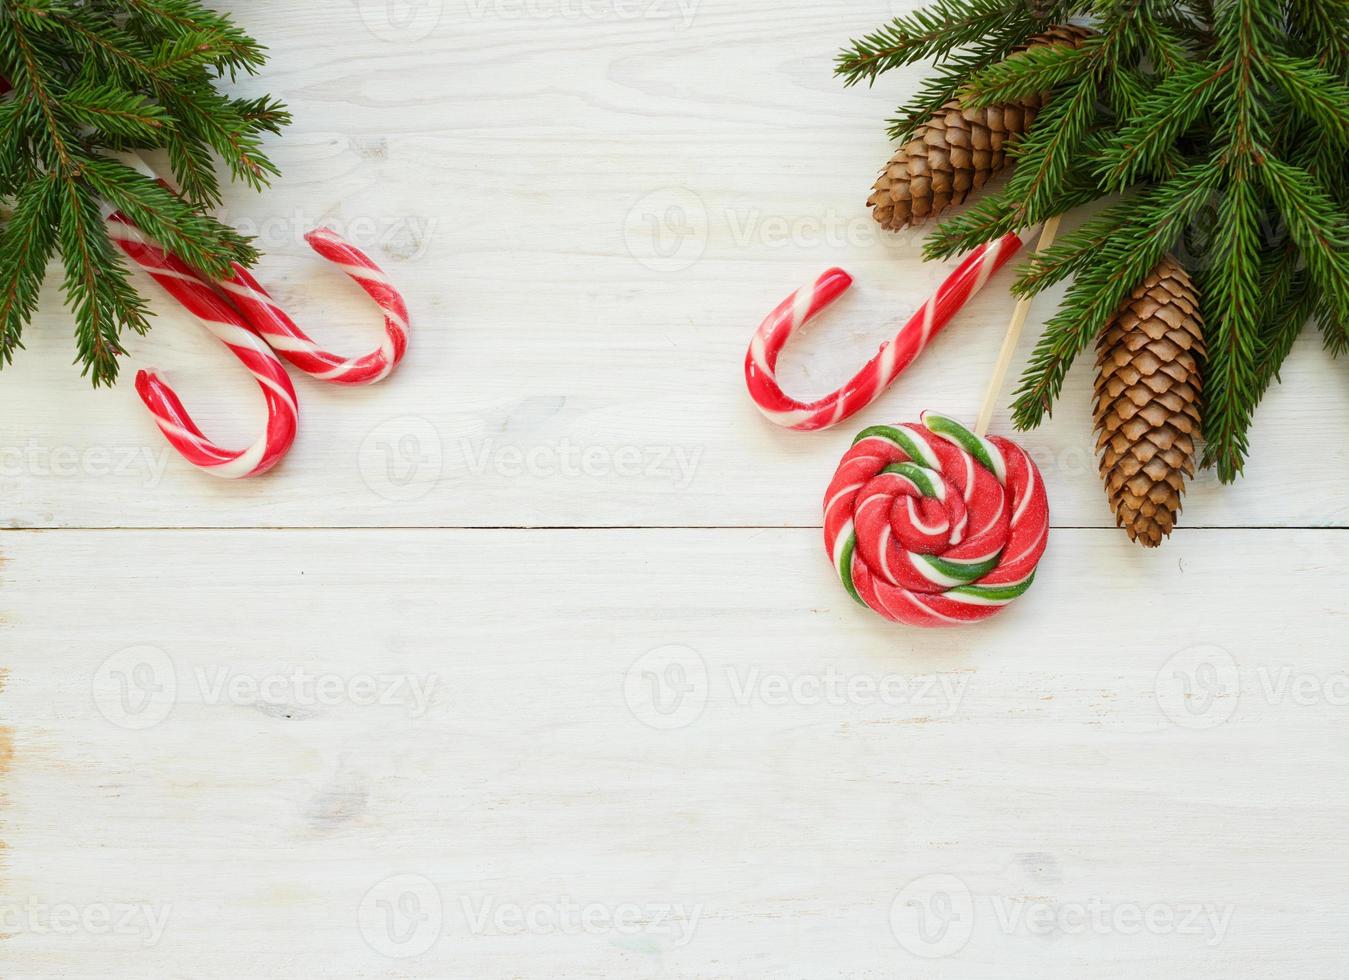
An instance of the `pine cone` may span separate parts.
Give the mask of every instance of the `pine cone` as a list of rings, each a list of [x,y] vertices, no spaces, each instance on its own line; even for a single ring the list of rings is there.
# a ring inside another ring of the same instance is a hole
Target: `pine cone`
[[[1185,269],[1168,254],[1119,307],[1098,340],[1094,414],[1100,454],[1099,469],[1118,523],[1133,540],[1146,547],[1157,547],[1174,527],[1187,477],[1194,475],[1194,440],[1200,429],[1201,364],[1205,352],[1197,294]]]
[[[962,108],[959,93],[916,129],[908,142],[896,152],[878,178],[867,204],[873,208],[873,218],[888,230],[898,230],[909,224],[918,224],[954,205],[960,205],[971,191],[977,189],[1006,165],[1005,144],[1029,129],[1048,93],[1033,95],[1017,102],[976,109]],[[1064,44],[1076,47],[1092,33],[1089,29],[1071,25],[1058,25],[1024,43],[1017,51],[1043,44]]]

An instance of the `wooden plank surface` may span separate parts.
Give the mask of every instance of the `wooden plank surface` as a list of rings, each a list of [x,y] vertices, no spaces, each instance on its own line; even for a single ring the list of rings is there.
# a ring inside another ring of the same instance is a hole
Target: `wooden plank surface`
[[[7,891],[45,908],[134,910],[120,931],[32,927],[9,937],[5,958],[31,976],[909,976],[1005,978],[1337,976],[1345,954],[1343,720],[1349,685],[1342,658],[1344,533],[1261,531],[1184,532],[1181,558],[1142,555],[1110,530],[1057,531],[1042,582],[1002,618],[959,632],[896,631],[853,605],[837,587],[811,530],[35,532],[7,535],[3,614],[20,660],[5,699],[21,722],[6,788]],[[1297,562],[1270,563],[1287,546]]]
[[[53,290],[0,383],[0,913],[0,976],[9,977],[396,977],[1171,978],[1340,980],[1349,946],[1346,855],[1344,569],[1349,553],[1349,387],[1312,337],[1303,338],[1257,418],[1247,476],[1232,488],[1196,479],[1175,539],[1149,554],[1116,531],[1094,471],[1089,357],[1073,371],[1053,421],[1021,439],[1044,469],[1056,529],[1034,589],[1001,617],[974,629],[932,633],[890,627],[849,603],[821,552],[819,496],[854,430],[935,407],[972,419],[1012,306],[1001,274],[879,403],[837,432],[788,434],[762,420],[745,396],[740,366],[754,326],[783,295],[831,264],[851,270],[859,285],[783,357],[786,387],[809,396],[841,382],[945,274],[920,260],[920,235],[881,235],[862,207],[869,181],[890,152],[881,123],[922,74],[898,71],[872,91],[844,90],[830,75],[838,46],[912,4],[905,0],[504,0],[230,3],[274,61],[239,91],[284,97],[297,122],[270,150],[286,176],[263,196],[233,190],[223,212],[264,246],[260,277],[313,335],[341,350],[369,344],[377,325],[357,291],[306,253],[302,232],[328,222],[368,249],[405,290],[413,313],[413,350],[396,376],[371,390],[335,390],[298,378],[304,418],[294,452],[267,478],[230,484],[190,471],[161,442],[128,384],[136,367],[166,368],[208,433],[242,442],[262,411],[232,360],[147,285],[162,318],[148,338],[132,338],[123,384],[95,393],[71,366],[70,318]],[[1016,362],[1022,363],[1057,295],[1034,308]]]

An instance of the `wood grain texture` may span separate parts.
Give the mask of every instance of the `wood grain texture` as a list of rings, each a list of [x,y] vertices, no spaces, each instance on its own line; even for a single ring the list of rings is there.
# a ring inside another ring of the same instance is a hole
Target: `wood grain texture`
[[[865,213],[866,188],[889,153],[881,121],[912,91],[921,69],[896,73],[872,91],[844,91],[830,74],[838,46],[912,4],[879,0],[377,0],[323,4],[227,2],[274,53],[266,77],[239,86],[289,101],[297,123],[270,151],[286,175],[267,195],[232,192],[224,214],[261,238],[260,278],[318,341],[339,350],[374,343],[378,322],[353,286],[306,254],[301,233],[326,221],[369,250],[406,291],[414,322],[409,358],[387,384],[345,392],[298,379],[303,415],[295,451],[267,478],[230,484],[193,472],[165,449],[128,384],[94,393],[73,369],[69,317],[52,291],[0,387],[0,663],[11,672],[0,699],[0,972],[7,978],[571,977],[1340,980],[1348,952],[1343,583],[1349,535],[1349,391],[1337,366],[1304,337],[1257,417],[1247,478],[1231,489],[1197,478],[1174,540],[1147,554],[1116,531],[1094,470],[1087,360],[1071,374],[1055,419],[1023,440],[1045,472],[1056,529],[1035,587],[1002,616],[974,629],[935,633],[898,629],[852,605],[830,571],[818,533],[823,487],[855,429],[937,408],[972,419],[1012,307],[1004,271],[883,399],[841,431],[807,434],[775,430],[748,403],[740,368],[753,327],[787,292],[832,264],[851,270],[859,286],[783,357],[788,390],[818,394],[845,379],[945,275],[919,261],[920,235],[882,235]],[[250,434],[262,408],[231,358],[155,296],[163,317],[126,364],[166,368],[205,429],[223,442]],[[1021,363],[1057,296],[1038,300],[1014,363]]]
[[[814,531],[798,530],[59,532],[11,534],[3,608],[9,649],[28,652],[5,697],[11,717],[23,719],[8,789],[9,901],[141,909],[122,933],[19,931],[3,947],[27,976],[728,977],[1337,977],[1346,955],[1345,842],[1343,604],[1338,577],[1349,543],[1341,532],[1181,531],[1182,559],[1140,552],[1112,530],[1058,531],[1037,587],[1001,618],[958,632],[897,631],[856,606],[837,588]],[[968,890],[972,915],[963,945],[931,961],[906,953],[905,886],[937,875]],[[371,704],[358,687],[363,678],[406,678],[405,687]],[[570,927],[560,906],[593,907],[591,927]],[[299,672],[328,684],[328,697],[287,680]],[[603,917],[638,907],[628,933]]]

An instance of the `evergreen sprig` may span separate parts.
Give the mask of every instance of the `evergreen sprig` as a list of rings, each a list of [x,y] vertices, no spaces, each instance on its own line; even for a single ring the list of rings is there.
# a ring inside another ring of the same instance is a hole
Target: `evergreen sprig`
[[[1124,298],[1169,251],[1181,259],[1199,285],[1208,351],[1205,376],[1204,459],[1225,482],[1237,478],[1245,462],[1253,414],[1306,322],[1316,321],[1332,354],[1349,348],[1349,69],[1349,0],[1072,0],[1049,11],[1031,3],[1022,11],[989,0],[942,0],[852,44],[839,58],[838,71],[850,85],[927,57],[936,59],[938,75],[900,118],[899,135],[907,137],[932,109],[954,96],[971,108],[993,106],[1045,93],[1049,99],[1026,134],[1008,149],[1016,167],[1006,183],[942,222],[927,240],[925,255],[945,258],[1100,198],[1124,197],[1064,237],[1017,280],[1013,290],[1027,296],[1071,278],[1058,311],[1048,321],[1017,389],[1013,417],[1021,429],[1038,425],[1050,411],[1074,358],[1096,337]],[[1038,45],[1006,58],[1029,34],[1072,18],[1097,32],[1081,46]]]
[[[1033,23],[1028,4],[1015,0],[938,0],[931,6],[894,20],[855,42],[838,57],[836,71],[851,85],[864,81],[871,83],[881,74],[894,68],[934,58],[941,58],[958,48],[984,41],[990,37],[1001,38],[1014,31],[1028,34]]]
[[[147,307],[131,283],[127,266],[107,235],[104,217],[109,208],[118,209],[175,254],[207,275],[224,274],[232,261],[251,264],[257,257],[248,240],[209,214],[222,198],[214,161],[221,159],[235,179],[261,189],[277,171],[264,152],[263,136],[276,133],[290,120],[284,106],[270,98],[233,99],[216,88],[222,80],[258,72],[265,60],[265,50],[228,17],[188,0],[0,0],[0,135],[0,299],[0,367],[11,362],[34,311],[49,259],[58,252],[65,269],[64,294],[75,315],[77,358],[96,386],[116,379],[124,331],[149,329]],[[118,150],[164,149],[179,190],[175,193],[115,158]]]

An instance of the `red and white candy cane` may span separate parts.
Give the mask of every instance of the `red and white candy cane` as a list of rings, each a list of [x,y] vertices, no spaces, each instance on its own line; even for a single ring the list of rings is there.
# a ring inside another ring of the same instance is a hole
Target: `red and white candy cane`
[[[208,439],[194,422],[173,389],[154,371],[138,371],[135,388],[170,444],[189,462],[212,475],[228,478],[254,476],[271,468],[285,455],[295,438],[298,416],[296,393],[282,363],[237,311],[184,263],[142,234],[126,217],[114,211],[106,219],[110,237],[130,260],[143,269],[237,357],[251,373],[264,394],[267,410],[267,427],[251,445],[241,450],[225,450]]]
[[[229,295],[251,325],[278,354],[298,369],[319,380],[346,385],[375,384],[389,375],[405,354],[408,342],[409,316],[405,302],[382,269],[364,253],[331,230],[322,228],[308,232],[304,238],[319,256],[335,264],[364,290],[382,311],[385,323],[385,337],[378,349],[349,359],[322,349],[281,309],[247,269],[235,262],[232,278],[216,281],[215,286]],[[129,166],[166,186],[170,186],[145,160],[135,153],[122,153],[117,156]]]
[[[354,358],[345,358],[322,349],[281,309],[248,270],[235,263],[232,279],[218,281],[217,286],[229,295],[251,324],[275,351],[300,370],[319,380],[346,385],[370,384],[388,377],[407,350],[409,318],[405,302],[383,271],[364,253],[327,228],[319,228],[306,233],[305,239],[320,256],[336,264],[361,287],[381,309],[385,323],[385,339],[376,350]]]
[[[1010,233],[971,252],[902,328],[841,388],[807,404],[784,393],[775,375],[776,363],[781,350],[792,335],[845,292],[852,283],[851,275],[838,268],[828,270],[812,283],[793,293],[768,315],[757,330],[745,357],[745,380],[752,399],[763,414],[774,423],[795,430],[814,430],[830,427],[852,416],[875,400],[918,355],[955,314],[1022,245],[1019,236]]]

